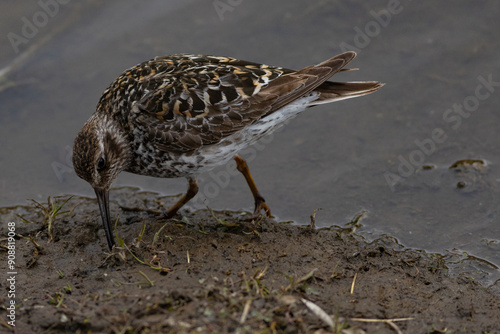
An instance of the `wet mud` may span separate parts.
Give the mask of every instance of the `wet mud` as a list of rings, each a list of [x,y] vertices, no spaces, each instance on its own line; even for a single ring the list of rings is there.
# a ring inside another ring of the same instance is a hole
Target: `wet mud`
[[[184,210],[174,219],[163,219],[162,210],[175,202],[176,197],[162,197],[133,188],[119,188],[112,191],[111,214],[117,221],[115,233],[119,244],[111,253],[108,248],[95,199],[75,196],[60,197],[41,203],[2,209],[2,218],[16,223],[16,322],[12,328],[2,316],[1,332],[26,333],[188,333],[192,332],[241,333],[500,333],[500,299],[498,286],[483,287],[469,274],[450,275],[444,256],[404,248],[389,236],[369,242],[356,234],[360,216],[340,227],[316,229],[308,221],[299,226],[264,218],[252,218],[250,213],[204,210],[192,212]],[[1,238],[2,258],[7,259],[7,238]],[[7,224],[2,224],[1,235],[8,236]],[[3,294],[0,301],[3,306],[8,303],[7,294]],[[8,282],[1,280],[2,290],[8,290]]]

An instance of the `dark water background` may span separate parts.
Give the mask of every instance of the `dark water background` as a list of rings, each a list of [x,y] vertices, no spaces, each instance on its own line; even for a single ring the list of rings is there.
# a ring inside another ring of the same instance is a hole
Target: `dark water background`
[[[387,84],[376,94],[307,110],[280,131],[244,153],[258,186],[278,219],[306,223],[314,209],[321,208],[316,217],[318,226],[343,225],[364,211],[360,232],[371,238],[384,234],[393,236],[406,246],[435,252],[471,255],[483,260],[491,282],[499,278],[500,254],[500,153],[498,133],[500,126],[500,2],[443,1],[286,1],[272,2],[260,0],[126,1],[55,1],[23,2],[10,0],[1,3],[0,20],[0,207],[24,204],[28,198],[43,200],[49,195],[68,194],[94,195],[89,185],[77,178],[71,167],[71,146],[76,133],[93,111],[102,91],[125,69],[154,56],[178,53],[196,53],[222,55],[297,69],[326,59],[347,49],[358,51],[358,56],[352,65],[360,71],[339,74],[337,80],[379,80]],[[253,201],[243,178],[234,171],[234,163],[200,177],[200,193],[190,207],[210,205],[214,209],[252,210]],[[114,185],[133,185],[164,194],[176,194],[186,191],[185,179],[160,180],[123,173]],[[466,159],[479,161],[471,165],[453,163]]]

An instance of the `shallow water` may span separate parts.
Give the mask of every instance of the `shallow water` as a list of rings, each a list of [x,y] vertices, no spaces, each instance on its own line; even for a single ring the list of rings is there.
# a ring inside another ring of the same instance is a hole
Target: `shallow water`
[[[468,253],[491,263],[490,281],[500,278],[493,266],[500,266],[499,182],[500,176],[497,128],[500,123],[499,19],[500,2],[483,2],[481,8],[471,2],[405,1],[338,2],[334,1],[288,1],[271,6],[266,1],[127,1],[84,1],[61,4],[55,0],[47,0],[36,3],[7,2],[0,14],[3,37],[0,42],[0,135],[1,149],[0,206],[24,204],[29,197],[40,200],[52,195],[71,193],[93,195],[91,188],[76,176],[71,167],[71,146],[76,133],[93,111],[102,91],[122,70],[154,56],[185,52],[223,55],[292,68],[299,68],[319,62],[348,49],[358,51],[358,56],[352,65],[360,71],[339,74],[337,80],[377,80],[387,83],[380,91],[372,95],[308,109],[280,131],[244,152],[254,177],[268,204],[279,219],[306,223],[315,208],[322,208],[316,215],[317,226],[344,225],[363,211],[361,232],[370,238],[389,233],[406,246],[435,252]],[[252,210],[253,201],[243,178],[235,171],[234,162],[200,177],[200,193],[190,207],[207,205],[216,209]],[[185,191],[187,184],[183,179],[161,180],[123,173],[114,185],[133,185],[165,194],[177,194]],[[467,159],[480,161],[451,168],[455,162]]]

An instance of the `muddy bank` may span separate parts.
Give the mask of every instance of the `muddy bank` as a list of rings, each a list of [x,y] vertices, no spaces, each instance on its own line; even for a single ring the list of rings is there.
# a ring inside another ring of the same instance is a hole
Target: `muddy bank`
[[[16,327],[8,327],[6,316],[2,317],[2,332],[32,333],[82,333],[255,332],[272,333],[276,332],[395,333],[492,333],[500,332],[500,300],[497,287],[483,288],[468,274],[450,276],[443,256],[405,249],[389,237],[367,243],[354,233],[357,221],[327,229],[311,229],[307,221],[303,227],[285,224],[268,219],[248,220],[249,215],[236,212],[212,212],[208,209],[190,213],[186,211],[176,219],[166,220],[158,213],[175,201],[175,197],[160,197],[134,189],[127,188],[112,191],[111,217],[120,217],[116,232],[122,246],[109,253],[95,200],[76,196],[71,198],[58,210],[68,197],[59,198],[53,203],[2,209],[1,245],[7,245],[7,220],[16,222]],[[0,298],[2,305],[6,305],[9,300],[5,292]],[[9,290],[6,280],[2,280],[3,291]],[[7,250],[2,246],[3,259],[7,258]]]

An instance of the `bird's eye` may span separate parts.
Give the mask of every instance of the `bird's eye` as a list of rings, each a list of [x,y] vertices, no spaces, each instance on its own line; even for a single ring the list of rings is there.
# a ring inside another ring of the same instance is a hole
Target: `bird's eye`
[[[104,158],[102,157],[100,157],[97,162],[97,171],[101,171],[106,167],[106,163]]]

